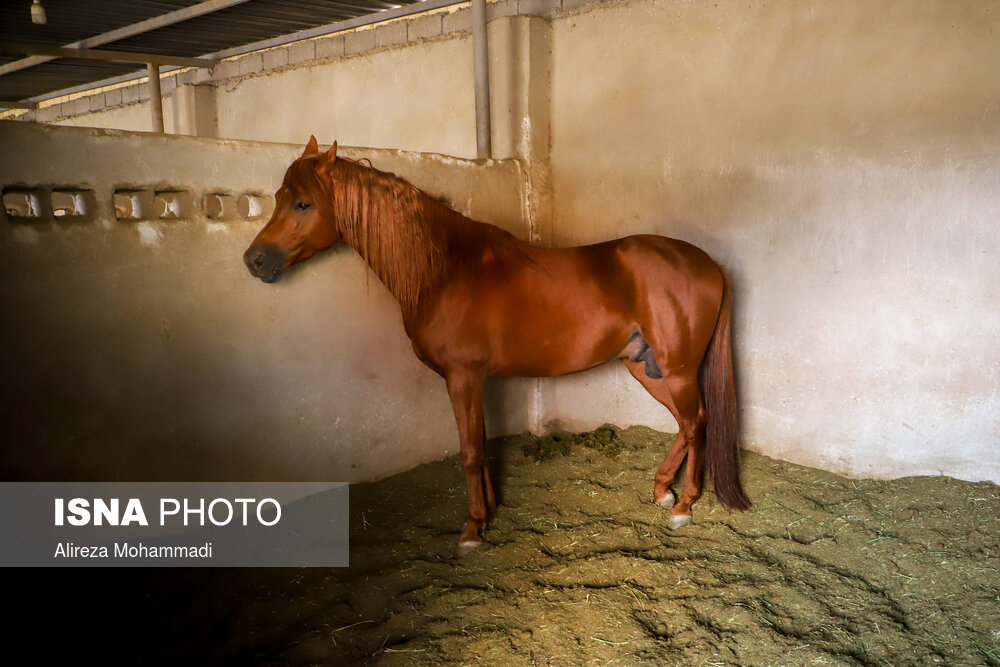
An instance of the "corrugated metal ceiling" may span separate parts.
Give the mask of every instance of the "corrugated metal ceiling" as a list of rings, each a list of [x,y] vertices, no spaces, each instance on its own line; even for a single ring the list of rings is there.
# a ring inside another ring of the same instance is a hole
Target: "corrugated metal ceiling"
[[[249,0],[235,5],[134,36],[93,47],[104,50],[195,57],[407,5],[417,4],[419,0]],[[32,24],[30,14],[31,0],[4,0],[0,5],[0,43],[26,43],[51,46],[63,46],[200,3],[196,0],[41,0],[48,19],[44,25]],[[0,101],[27,100],[48,95],[54,92],[144,69],[141,65],[116,63],[96,63],[57,59],[0,76]],[[17,57],[0,57],[0,66],[21,59]]]

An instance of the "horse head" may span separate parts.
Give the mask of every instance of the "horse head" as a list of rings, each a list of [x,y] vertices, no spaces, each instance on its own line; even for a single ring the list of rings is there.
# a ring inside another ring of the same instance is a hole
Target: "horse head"
[[[273,283],[279,279],[283,270],[312,256],[316,253],[341,242],[342,236],[334,218],[330,176],[330,172],[337,159],[337,142],[325,153],[320,153],[316,138],[312,136],[301,156],[288,167],[281,186],[275,194],[275,211],[245,252],[243,258],[252,275],[267,283]]]

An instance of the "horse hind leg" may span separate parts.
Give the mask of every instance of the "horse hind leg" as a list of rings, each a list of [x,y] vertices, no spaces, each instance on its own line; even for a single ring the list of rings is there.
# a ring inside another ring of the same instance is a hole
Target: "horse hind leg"
[[[496,510],[496,502],[485,454],[484,452],[482,471],[482,475],[486,507],[488,511]],[[485,430],[485,421],[483,430],[482,439],[484,446],[487,441]]]
[[[653,378],[648,374],[645,360],[639,362],[627,356],[623,361],[630,372],[651,395],[670,410],[678,424],[679,430],[674,443],[657,470],[654,483],[654,502],[671,510],[668,526],[672,529],[680,528],[691,522],[691,507],[701,496],[702,467],[704,459],[704,442],[706,414],[698,386],[697,375],[669,374],[660,378]],[[688,462],[683,493],[678,501],[670,489],[686,456]]]
[[[483,480],[486,509],[491,511],[496,509],[496,502],[488,468],[484,460],[483,467]]]
[[[679,528],[691,521],[691,506],[702,496],[702,471],[704,460],[707,416],[701,396],[696,375],[677,382],[672,392],[678,409],[679,432],[684,434],[685,439],[688,443],[688,452],[686,474],[683,493],[671,512],[670,528]]]

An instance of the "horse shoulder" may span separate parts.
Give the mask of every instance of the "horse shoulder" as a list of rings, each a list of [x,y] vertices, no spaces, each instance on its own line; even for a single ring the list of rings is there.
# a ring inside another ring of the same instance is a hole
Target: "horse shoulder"
[[[481,294],[473,282],[454,275],[429,294],[425,294],[419,311],[404,319],[404,327],[418,358],[431,368],[442,374],[455,367],[472,368],[487,364],[489,356],[481,329],[486,322],[481,309]]]

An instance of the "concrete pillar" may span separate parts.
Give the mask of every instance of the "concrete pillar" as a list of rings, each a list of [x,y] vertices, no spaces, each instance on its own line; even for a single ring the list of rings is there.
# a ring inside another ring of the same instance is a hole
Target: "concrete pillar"
[[[526,16],[513,16],[496,19],[489,24],[491,103],[493,157],[499,159],[516,158],[524,168],[524,216],[528,222],[528,240],[535,246],[551,246],[553,236],[553,200],[550,159],[550,86],[552,65],[551,24],[542,18]],[[490,400],[504,402],[497,395],[500,391],[518,396],[518,403],[526,406],[527,427],[533,433],[542,434],[550,430],[545,416],[552,399],[553,379],[506,380],[496,388]]]
[[[214,86],[207,84],[179,84],[174,93],[174,126],[176,134],[212,138],[218,138],[218,127],[216,90]]]
[[[162,98],[159,73],[160,71],[157,63],[147,63],[147,72],[149,84],[149,100],[151,115],[151,131],[159,133],[164,133]]]
[[[528,16],[513,16],[494,20],[489,26],[491,58],[492,135],[493,157],[498,159],[515,158],[521,161],[526,171],[527,199],[526,203],[530,242],[535,245],[549,246],[552,241],[552,189],[550,171],[550,126],[551,24],[544,19]]]
[[[474,60],[475,103],[476,113],[477,145],[477,158],[493,158],[491,143],[491,112],[488,39],[486,0],[472,0],[472,25]]]

